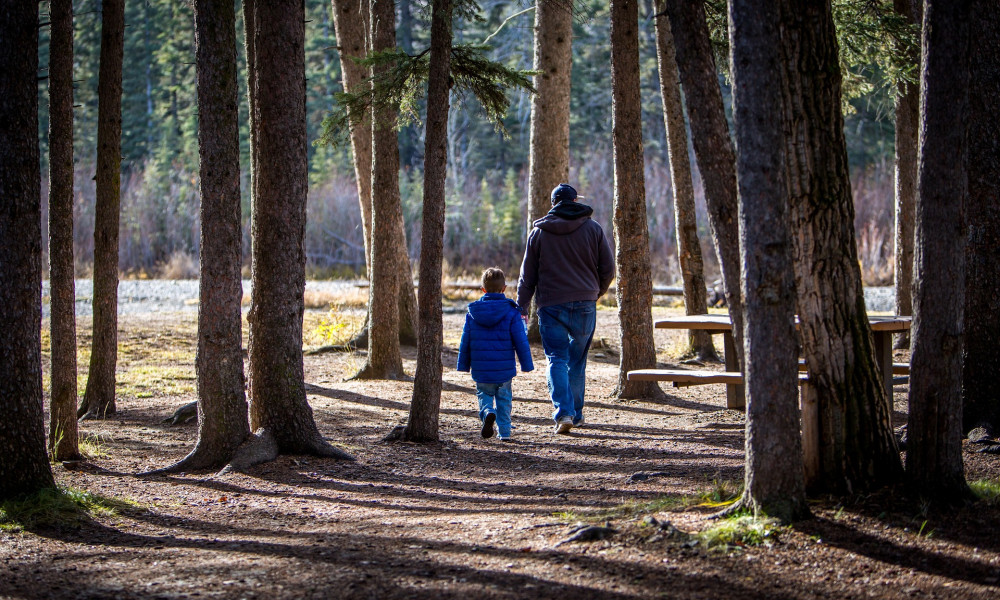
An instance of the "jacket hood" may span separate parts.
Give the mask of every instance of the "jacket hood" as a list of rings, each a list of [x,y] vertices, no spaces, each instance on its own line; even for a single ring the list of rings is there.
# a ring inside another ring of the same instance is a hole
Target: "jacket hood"
[[[480,300],[470,303],[468,307],[468,311],[473,320],[479,324],[486,327],[490,327],[494,325],[509,314],[511,310],[517,308],[516,303],[508,298],[502,293],[487,293]]]
[[[568,202],[564,201],[556,205],[542,218],[534,222],[533,225],[544,231],[560,235],[564,235],[574,232],[586,223],[593,211],[592,207],[576,202]]]

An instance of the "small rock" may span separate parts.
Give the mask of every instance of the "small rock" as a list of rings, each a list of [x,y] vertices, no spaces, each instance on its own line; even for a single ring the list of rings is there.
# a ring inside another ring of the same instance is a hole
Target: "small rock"
[[[969,432],[967,438],[970,443],[977,444],[993,444],[997,443],[992,438],[991,433],[987,427],[981,426],[973,429]]]

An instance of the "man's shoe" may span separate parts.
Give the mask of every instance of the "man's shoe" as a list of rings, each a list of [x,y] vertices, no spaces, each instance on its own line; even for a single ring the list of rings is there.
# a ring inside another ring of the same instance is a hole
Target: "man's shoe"
[[[494,434],[494,424],[496,420],[496,415],[493,413],[487,413],[487,414],[483,421],[483,425],[481,431],[481,435],[484,439],[492,437]]]
[[[555,434],[569,434],[573,426],[573,422],[572,418],[568,417],[563,417],[556,423],[555,428]]]
[[[574,420],[573,426],[576,427],[582,427],[585,425],[585,421],[584,417],[581,416],[578,420]]]

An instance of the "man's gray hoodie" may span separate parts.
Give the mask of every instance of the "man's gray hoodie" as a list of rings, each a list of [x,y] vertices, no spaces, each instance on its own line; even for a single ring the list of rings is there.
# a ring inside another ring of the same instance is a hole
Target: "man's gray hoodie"
[[[534,222],[529,236],[518,283],[517,302],[522,314],[527,314],[533,295],[538,306],[542,307],[576,301],[595,301],[607,291],[616,274],[614,258],[601,226],[589,217],[594,212],[591,207],[572,201],[563,201],[556,205],[542,218]]]

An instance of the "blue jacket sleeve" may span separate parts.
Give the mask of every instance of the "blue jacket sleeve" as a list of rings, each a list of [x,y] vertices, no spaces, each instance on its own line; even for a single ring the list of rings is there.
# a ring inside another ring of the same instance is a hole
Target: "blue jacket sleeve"
[[[518,359],[520,363],[522,372],[531,372],[534,368],[529,343],[527,337],[525,326],[521,318],[516,309],[513,312],[510,325],[510,333]]]
[[[460,344],[457,361],[457,371],[469,372],[471,368],[470,333],[470,317],[467,313]]]
[[[539,229],[534,228],[529,235],[519,277],[517,291],[517,304],[522,314],[529,314],[530,304],[536,290],[538,275],[538,241]]]

